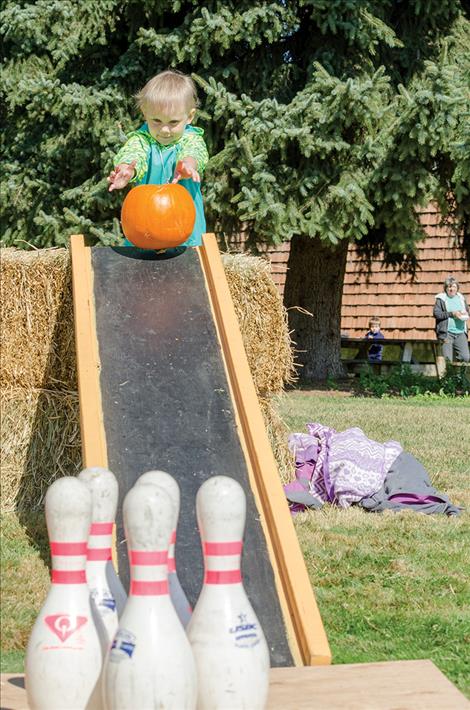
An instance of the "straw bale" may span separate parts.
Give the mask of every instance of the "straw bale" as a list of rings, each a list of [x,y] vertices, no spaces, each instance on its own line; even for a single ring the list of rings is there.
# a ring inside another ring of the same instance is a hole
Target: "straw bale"
[[[1,286],[2,367],[0,375],[2,422],[2,509],[35,510],[40,506],[48,486],[57,476],[75,474],[79,469],[81,460],[78,397],[77,393],[70,255],[67,249],[48,249],[29,251],[8,248],[0,250]],[[287,436],[270,399],[270,394],[282,391],[284,383],[293,380],[293,356],[286,315],[280,296],[270,274],[269,264],[263,259],[245,255],[223,255],[224,267],[240,325],[248,359],[275,455],[283,478],[291,467],[286,444]]]
[[[32,251],[26,251],[5,247],[1,252],[0,264],[1,290],[2,364],[0,375],[0,386],[76,390],[76,377],[70,255],[67,249],[47,249]]]
[[[78,397],[76,392],[14,388],[2,388],[0,395],[1,419],[1,452],[2,510],[7,511],[15,509],[31,511],[40,507],[47,488],[56,478],[65,475],[75,475],[80,470],[81,456]]]
[[[0,394],[0,407],[2,414],[0,422],[1,457],[1,508],[3,513],[13,510],[33,511],[40,508],[47,488],[55,479],[63,475],[75,475],[81,468],[81,445],[78,396],[76,392],[50,391],[42,389],[28,390],[20,388],[4,388]],[[279,470],[281,480],[284,484],[292,478],[293,458],[287,446],[288,429],[279,415],[275,397],[258,397],[269,439]]]
[[[295,464],[293,456],[289,449],[287,444],[289,432],[287,426],[279,414],[275,396],[270,396],[266,397],[259,397],[260,407],[264,418],[266,430],[277,465],[282,483],[288,483],[292,478],[292,474]]]
[[[0,384],[8,386],[76,390],[76,368],[73,323],[73,313],[70,254],[67,249],[47,249],[31,251],[6,248],[1,250],[1,276],[2,296],[1,313],[3,352]],[[287,323],[287,315],[280,295],[271,277],[269,263],[264,259],[241,254],[227,255],[223,257],[225,271],[241,329],[249,363],[257,391],[260,395],[282,391],[284,384],[294,380],[293,350]]]
[[[271,276],[269,263],[264,259],[243,254],[224,254],[222,258],[225,272],[239,323],[248,360],[257,392],[262,396],[272,393],[280,393],[286,383],[294,382],[294,371],[293,348],[288,328],[287,313],[283,305],[281,297]]]

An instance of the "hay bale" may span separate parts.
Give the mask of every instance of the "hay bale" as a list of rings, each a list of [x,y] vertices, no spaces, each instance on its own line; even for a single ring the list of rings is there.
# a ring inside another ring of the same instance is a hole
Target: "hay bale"
[[[2,296],[1,300],[2,366],[0,374],[0,386],[13,387],[76,390],[76,364],[74,338],[70,255],[67,249],[48,249],[33,251],[25,251],[12,248],[1,249],[0,271]]]
[[[1,249],[2,317],[2,370],[0,374],[2,418],[2,505],[4,510],[31,510],[39,508],[49,484],[60,475],[74,475],[81,466],[79,415],[76,374],[70,256],[68,249],[46,249],[28,252],[12,248]],[[284,481],[291,464],[286,445],[287,435],[270,396],[282,391],[284,384],[293,380],[293,353],[287,325],[287,317],[281,298],[271,277],[269,263],[263,259],[244,255],[223,255],[223,263],[240,325],[249,363],[273,449]]]
[[[75,475],[81,468],[81,451],[78,398],[77,392],[71,392],[36,389],[12,388],[1,389],[0,404],[2,413],[0,434],[2,445],[2,511],[21,510],[31,511],[40,508],[47,488],[58,477],[64,475]]]
[[[250,368],[258,395],[262,397],[282,392],[285,384],[294,382],[294,366],[293,349],[288,327],[287,314],[278,290],[272,279],[269,262],[261,258],[240,254],[224,254],[222,258],[225,272],[239,323]]]
[[[282,483],[288,483],[292,478],[292,474],[295,467],[295,461],[293,456],[288,447],[288,440],[289,430],[279,414],[279,409],[276,401],[276,397],[259,397],[260,406],[264,419],[266,429],[271,446],[278,468],[280,478]]]
[[[76,390],[76,373],[70,255],[67,249],[46,249],[28,252],[12,248],[1,249],[1,268],[2,296],[1,315],[3,342],[3,353],[0,385],[5,386]],[[223,255],[224,267],[239,322],[248,359],[257,392],[261,396],[282,391],[284,385],[294,380],[293,352],[287,324],[287,315],[280,295],[271,277],[269,263],[264,259],[241,254],[231,255]]]

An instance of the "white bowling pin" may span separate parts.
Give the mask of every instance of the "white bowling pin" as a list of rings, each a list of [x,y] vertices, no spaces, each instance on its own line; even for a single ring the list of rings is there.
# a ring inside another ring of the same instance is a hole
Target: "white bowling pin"
[[[25,669],[27,697],[30,710],[97,710],[102,707],[99,681],[102,665],[102,650],[90,603],[90,595],[86,580],[86,562],[87,540],[91,519],[92,505],[90,492],[84,484],[75,477],[64,477],[55,481],[48,489],[45,499],[45,510],[52,560],[51,587],[31,632],[26,652]]]
[[[96,467],[89,467],[80,472],[78,478],[86,484],[91,494],[92,500],[92,521],[89,532],[87,556],[86,575],[92,601],[104,625],[109,645],[114,637],[118,627],[118,617],[122,614],[127,598],[121,582],[113,566],[111,550],[113,525],[115,518],[118,501],[118,484],[116,478],[112,472],[104,468]]]
[[[171,475],[163,471],[152,470],[144,473],[138,478],[135,485],[148,484],[154,484],[159,486],[165,490],[169,495],[172,501],[173,507],[173,526],[168,553],[168,579],[170,596],[181,623],[186,627],[191,617],[192,610],[185,593],[180,583],[177,575],[175,557],[176,534],[180,505],[180,490],[177,482]]]
[[[190,645],[169,596],[167,574],[168,547],[173,524],[173,506],[167,493],[157,485],[139,485],[132,488],[124,499],[123,514],[129,553],[131,580],[128,600],[119,623],[119,627],[106,660],[104,675],[104,693],[108,710],[191,710],[196,707],[197,691],[196,671]]]
[[[240,564],[246,513],[246,499],[242,487],[234,479],[224,476],[214,476],[202,484],[196,496],[197,517],[203,549],[205,565],[204,583],[187,629],[196,663],[198,675],[198,710],[260,710],[265,707],[268,689],[270,664],[268,647],[261,627],[243,587]]]

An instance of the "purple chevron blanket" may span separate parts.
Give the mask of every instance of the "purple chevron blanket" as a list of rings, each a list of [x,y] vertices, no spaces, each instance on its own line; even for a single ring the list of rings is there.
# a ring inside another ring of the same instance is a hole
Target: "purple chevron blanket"
[[[397,441],[388,441],[382,444],[368,438],[361,429],[356,427],[340,432],[317,423],[307,424],[308,434],[294,433],[289,438],[288,444],[295,457],[296,464],[296,479],[284,487],[293,512],[304,509],[306,505],[311,505],[317,501],[319,506],[326,501],[344,508],[376,492],[382,487],[385,477],[393,462],[403,449]]]

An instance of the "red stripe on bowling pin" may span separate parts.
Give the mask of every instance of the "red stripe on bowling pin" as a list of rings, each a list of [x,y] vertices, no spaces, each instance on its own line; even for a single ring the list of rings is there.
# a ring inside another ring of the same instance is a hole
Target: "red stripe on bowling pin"
[[[112,559],[111,548],[88,548],[87,555],[87,561],[107,561]]]
[[[91,524],[90,531],[90,535],[112,535],[113,526],[113,522],[97,522]]]
[[[137,551],[133,550],[130,554],[131,556],[131,565],[140,565],[144,566],[159,565],[166,565],[167,563],[168,555],[167,551]]]
[[[87,551],[87,544],[85,541],[79,542],[61,542],[51,541],[50,546],[52,565],[51,578],[51,582],[55,584],[81,584],[86,583],[85,562]],[[67,566],[72,557],[83,558],[73,562],[79,567],[83,564],[83,569],[59,569],[56,567]]]
[[[208,570],[210,571],[206,571],[204,581],[207,584],[233,584],[242,582],[241,574],[240,570],[212,571]]]
[[[243,541],[233,541],[231,542],[204,542],[203,547],[205,559],[205,567],[204,584],[237,584],[242,582],[240,566],[240,561],[243,544]],[[223,557],[227,563],[230,557],[236,558],[233,561],[233,569],[213,569]]]
[[[175,555],[176,531],[177,530],[173,530],[170,538],[170,542],[168,554],[168,573],[172,573],[176,572]]]
[[[167,581],[140,581],[136,580],[131,582],[130,589],[130,594],[136,596],[145,596],[168,595],[169,591]]]
[[[50,545],[51,556],[77,556],[86,555],[87,551],[87,542],[51,542]]]
[[[162,550],[151,551],[143,550],[130,550],[131,577],[130,590],[130,596],[148,596],[169,595],[169,590],[167,577],[168,550]],[[147,579],[150,575],[154,579]],[[142,576],[146,578],[139,578]]]
[[[90,528],[87,553],[87,560],[92,562],[101,561],[108,561],[112,559],[111,545],[113,526],[113,521],[109,522],[96,522],[91,524]]]
[[[86,583],[86,575],[85,570],[52,570],[51,575],[51,579],[52,583],[59,584],[79,584]]]
[[[211,556],[223,556],[240,555],[242,551],[242,547],[243,545],[242,541],[238,541],[234,542],[204,542],[204,554]]]

